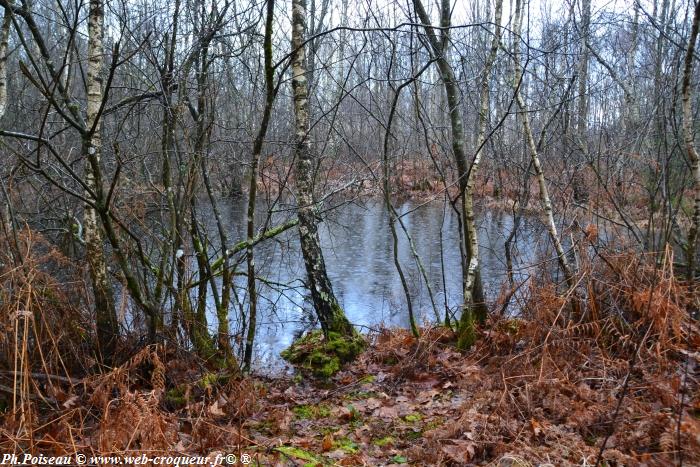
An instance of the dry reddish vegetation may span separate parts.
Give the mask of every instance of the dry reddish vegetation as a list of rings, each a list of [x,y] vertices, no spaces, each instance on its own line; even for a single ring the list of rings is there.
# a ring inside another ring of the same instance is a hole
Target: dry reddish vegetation
[[[699,297],[673,275],[670,254],[658,262],[637,255],[604,256],[581,271],[576,308],[549,283],[529,283],[529,296],[519,319],[491,318],[474,350],[464,354],[453,349],[453,332],[445,328],[424,329],[419,340],[403,330],[386,330],[370,336],[369,350],[327,382],[306,378],[261,378],[211,373],[205,364],[187,352],[164,344],[143,347],[111,371],[95,372],[84,342],[89,318],[67,306],[77,289],[60,254],[26,232],[20,242],[24,249],[24,263],[7,263],[2,275],[2,332],[0,345],[5,356],[0,372],[5,410],[0,427],[0,452],[63,454],[79,453],[172,455],[181,454],[249,453],[262,465],[382,465],[407,463],[417,465],[559,465],[595,463],[603,440],[607,439],[603,458],[608,465],[671,465],[683,458],[685,465],[700,465],[700,398],[697,377],[699,335],[696,322],[688,318]],[[63,283],[41,271],[52,265],[63,268]],[[124,343],[124,353],[138,345]]]

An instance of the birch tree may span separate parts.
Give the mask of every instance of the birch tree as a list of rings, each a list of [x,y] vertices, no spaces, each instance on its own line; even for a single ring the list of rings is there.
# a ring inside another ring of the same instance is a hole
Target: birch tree
[[[103,99],[103,78],[104,48],[103,44],[104,28],[104,0],[90,0],[88,23],[88,52],[87,81],[86,130],[83,134],[82,143],[82,150],[85,161],[85,180],[88,190],[87,197],[101,189],[99,175],[99,167],[102,148],[102,122],[100,118],[100,112]],[[98,340],[100,352],[107,361],[112,358],[118,333],[118,326],[111,283],[108,275],[104,252],[103,237],[96,210],[91,205],[85,205],[83,224],[86,252],[93,289]]]
[[[0,29],[0,118],[4,117],[7,106],[7,69],[9,36],[11,24],[11,15],[9,11],[5,11]]]
[[[470,260],[467,270],[465,282],[465,303],[472,300],[471,294],[479,278],[479,247],[476,220],[476,215],[474,209],[474,191],[476,183],[476,177],[484,150],[490,103],[490,95],[489,88],[491,73],[497,54],[501,39],[502,0],[496,0],[494,16],[494,31],[489,52],[482,73],[480,87],[480,106],[478,116],[478,126],[475,153],[471,167],[468,173],[466,188],[464,195],[464,209],[466,230],[469,234],[467,251],[469,252]],[[467,348],[473,344],[475,337],[472,331],[473,325],[469,322],[472,318],[469,313],[464,312],[460,320],[460,332],[458,347]],[[484,307],[477,308],[478,313],[476,317],[482,324],[486,319]]]
[[[306,10],[306,0],[293,0],[292,5],[291,63],[295,124],[294,149],[294,170],[301,249],[306,270],[308,285],[314,306],[324,334],[335,333],[346,336],[353,336],[354,330],[344,313],[334,294],[327,272],[318,234],[318,221],[316,211],[316,202],[314,198],[314,174],[316,159],[312,153],[309,137],[308,82],[306,74],[305,56]]]
[[[540,202],[545,216],[545,224],[556,252],[559,264],[564,274],[568,287],[574,287],[574,275],[560,239],[553,213],[553,208],[547,185],[530,122],[528,108],[520,90],[523,77],[523,70],[520,61],[520,48],[523,11],[523,0],[516,0],[513,33],[513,49],[514,71],[513,85],[520,118],[538,185]]]
[[[461,105],[461,91],[452,66],[449,60],[449,50],[452,7],[449,0],[442,0],[440,6],[440,31],[438,35],[421,0],[413,0],[414,9],[426,32],[431,54],[435,57],[440,77],[446,94],[450,120],[452,151],[456,162],[463,231],[462,238],[466,255],[463,262],[463,307],[458,334],[461,348],[466,348],[473,344],[475,337],[474,325],[476,320],[485,321],[487,313],[479,269],[478,243],[475,218],[473,210],[473,202],[467,199],[473,191],[468,189],[469,171],[465,146],[465,136]],[[471,221],[466,220],[471,216]]]

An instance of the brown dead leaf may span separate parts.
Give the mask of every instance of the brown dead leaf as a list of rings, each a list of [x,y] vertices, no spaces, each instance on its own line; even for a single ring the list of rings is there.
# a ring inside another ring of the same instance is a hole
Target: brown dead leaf
[[[353,405],[358,411],[372,411],[382,406],[383,402],[376,398],[369,398],[367,399],[354,402]]]
[[[391,420],[399,417],[399,412],[397,407],[384,406],[379,408],[373,412],[373,416],[376,417],[381,418],[385,420]]]
[[[462,464],[470,462],[474,457],[476,453],[476,445],[474,442],[463,440],[449,440],[450,444],[441,445],[441,450],[453,461]]]
[[[434,389],[426,391],[423,391],[418,394],[416,398],[416,402],[423,404],[432,401],[434,397],[440,395],[440,391]]]
[[[217,399],[214,403],[209,406],[207,410],[212,416],[217,417],[221,417],[225,416],[225,412],[222,409],[220,403],[221,405],[221,399]]]
[[[362,454],[358,454],[339,460],[339,464],[343,466],[351,466],[364,465],[368,465]]]
[[[331,450],[333,447],[334,442],[333,437],[331,433],[329,433],[324,436],[322,443],[322,450],[325,452]]]

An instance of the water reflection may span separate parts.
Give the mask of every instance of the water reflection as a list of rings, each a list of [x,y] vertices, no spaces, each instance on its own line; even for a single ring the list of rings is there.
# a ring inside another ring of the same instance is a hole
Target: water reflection
[[[380,201],[372,200],[359,203],[344,203],[329,212],[319,230],[327,267],[338,299],[353,323],[364,328],[376,329],[382,325],[409,327],[403,290],[393,262],[393,253],[387,213]],[[255,359],[257,368],[264,371],[280,369],[283,365],[278,354],[305,330],[316,324],[303,287],[304,271],[296,229],[291,229],[277,238],[256,245],[256,261],[259,278],[259,312]],[[405,226],[413,240],[430,282],[439,315],[444,317],[445,305],[455,311],[461,302],[461,273],[458,224],[453,211],[439,202],[423,204],[408,201],[397,206]],[[503,243],[514,225],[510,215],[488,211],[479,214],[479,235],[483,283],[488,297],[494,299],[507,278]],[[417,319],[421,322],[435,321],[435,314],[426,287],[405,235],[399,230],[399,257],[407,277]],[[539,226],[524,222],[519,230],[515,244],[516,280],[523,280],[528,271],[521,266],[533,264],[537,253],[543,246],[540,241],[547,237]],[[237,233],[231,238],[245,238],[245,200],[226,200],[227,206],[221,205],[229,231]],[[237,278],[239,308],[246,311],[245,278]],[[231,312],[231,330],[241,329],[240,313]],[[212,239],[215,227],[213,218],[209,218]],[[282,214],[272,221],[273,225],[282,219]],[[265,214],[265,206],[260,206],[261,216]]]

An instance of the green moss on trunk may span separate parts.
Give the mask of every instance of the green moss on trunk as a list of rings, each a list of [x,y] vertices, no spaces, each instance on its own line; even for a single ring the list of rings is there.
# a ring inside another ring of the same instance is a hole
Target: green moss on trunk
[[[318,377],[328,378],[340,370],[342,364],[352,360],[365,348],[365,341],[359,334],[355,333],[348,337],[336,332],[329,332],[326,338],[321,330],[316,330],[307,334],[296,341],[287,349],[282,352],[281,356],[296,367],[309,372]]]
[[[475,325],[476,327],[474,312],[471,306],[465,306],[458,326],[457,348],[461,350],[468,350],[476,341],[476,332]]]

